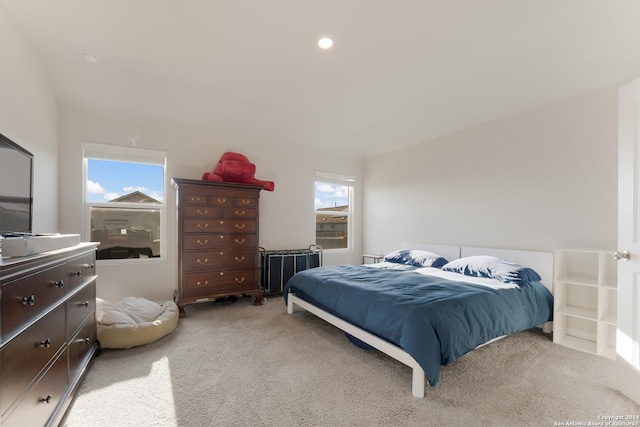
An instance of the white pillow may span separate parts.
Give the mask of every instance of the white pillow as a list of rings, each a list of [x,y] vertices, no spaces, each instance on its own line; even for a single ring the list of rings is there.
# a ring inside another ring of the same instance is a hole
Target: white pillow
[[[103,307],[103,309],[98,312],[97,319],[98,323],[105,325],[123,324],[126,325],[136,326],[139,324],[131,316],[118,307],[113,306],[111,307]]]
[[[116,307],[120,309],[127,314],[138,323],[150,322],[154,321],[159,317],[163,310],[161,305],[155,302],[139,297],[127,297],[116,304]]]
[[[111,318],[107,313],[108,311],[113,310],[115,306],[111,303],[105,300],[96,297],[96,310],[95,314],[97,323],[107,325],[113,324],[113,320]],[[118,316],[116,313],[116,317]]]

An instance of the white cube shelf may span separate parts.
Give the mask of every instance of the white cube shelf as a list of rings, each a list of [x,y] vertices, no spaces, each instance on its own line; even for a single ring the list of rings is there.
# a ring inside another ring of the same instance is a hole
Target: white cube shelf
[[[576,250],[564,249],[555,251],[554,300],[554,342],[565,346],[615,359],[617,304],[617,262],[612,256],[613,251]]]

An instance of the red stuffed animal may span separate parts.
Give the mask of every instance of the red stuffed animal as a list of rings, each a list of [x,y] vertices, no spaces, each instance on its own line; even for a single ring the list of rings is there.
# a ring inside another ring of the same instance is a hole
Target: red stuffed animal
[[[242,154],[231,152],[227,152],[222,155],[212,174],[207,172],[202,175],[202,180],[208,181],[225,182],[230,182],[261,185],[266,191],[273,191],[275,186],[274,182],[260,180],[255,178],[255,165],[249,162],[248,158]]]

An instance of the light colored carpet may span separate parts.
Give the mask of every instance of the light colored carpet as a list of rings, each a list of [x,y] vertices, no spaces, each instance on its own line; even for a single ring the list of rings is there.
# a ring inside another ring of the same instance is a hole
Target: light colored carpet
[[[640,408],[613,388],[614,362],[553,344],[548,336],[536,331],[528,331],[513,335],[471,352],[443,369],[438,387],[426,386],[425,399],[411,397],[411,369],[380,353],[364,351],[351,344],[339,330],[303,310],[287,316],[282,298],[277,297],[256,308],[247,298],[228,304],[199,304],[186,307],[187,317],[182,318],[175,332],[152,344],[128,350],[104,350],[94,361],[61,425],[70,427],[121,426],[360,426],[384,425],[405,426],[445,425],[520,426],[552,426],[556,422],[597,422],[599,415],[640,414]]]

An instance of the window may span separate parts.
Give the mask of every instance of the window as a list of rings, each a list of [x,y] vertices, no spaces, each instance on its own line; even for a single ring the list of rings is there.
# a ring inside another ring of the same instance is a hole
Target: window
[[[84,180],[85,232],[91,242],[100,242],[97,252],[97,260],[125,259],[160,258],[164,252],[164,221],[166,210],[164,201],[166,152],[125,147],[85,143],[83,147],[84,171]]]
[[[315,193],[316,237],[316,243],[326,250],[337,249],[351,249],[353,222],[353,195],[354,177],[321,172],[316,172]]]

